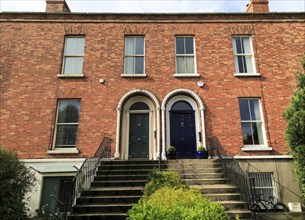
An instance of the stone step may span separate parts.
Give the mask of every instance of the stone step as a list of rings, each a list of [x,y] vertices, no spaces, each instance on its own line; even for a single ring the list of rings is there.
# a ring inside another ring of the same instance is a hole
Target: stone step
[[[239,189],[239,187],[228,184],[215,184],[211,185],[191,185],[190,187],[192,188],[201,190],[202,193],[205,194],[225,193],[237,193]]]
[[[222,173],[200,173],[196,174],[192,173],[184,173],[180,174],[180,176],[182,179],[193,179],[200,178],[198,179],[208,178],[206,179],[211,178],[223,178],[226,176]]]
[[[140,164],[149,164],[158,165],[159,163],[159,161],[155,160],[105,160],[100,162],[101,165],[126,165],[131,164],[129,165]],[[160,163],[164,164],[165,162],[163,161]]]
[[[115,181],[111,180],[107,180],[109,181],[95,181],[91,183],[92,187],[132,187],[143,186],[143,188],[148,181],[146,180],[117,180]]]
[[[134,196],[139,195],[141,196],[144,187],[91,187],[91,188],[87,190],[82,192],[81,196],[127,196],[132,195]]]
[[[110,165],[104,164],[98,167],[99,172],[100,171],[107,170],[111,171],[116,170],[144,170],[151,169],[149,170],[158,169],[158,165],[152,164],[112,164]],[[162,168],[166,168],[167,165],[162,164]]]
[[[143,175],[99,175],[95,177],[95,181],[105,181],[110,180],[114,181],[119,180],[147,180],[149,179],[149,175],[145,175],[147,174]]]
[[[204,160],[192,159],[178,159],[176,160],[168,160],[164,162],[167,164],[177,164],[175,165],[180,164],[206,164],[213,163],[211,164],[218,163],[219,163],[219,160],[217,159],[208,159]]]
[[[73,209],[73,213],[127,213],[128,210],[132,208],[132,204],[125,204],[116,203],[112,204],[97,204],[81,205],[77,205],[72,208]]]
[[[232,210],[226,210],[225,213],[227,213],[231,218],[232,219],[236,219],[234,218],[238,215],[240,220],[245,219],[243,220],[250,219],[248,220],[254,219],[256,218],[252,218],[252,214],[251,211],[250,211],[243,209],[234,209]]]
[[[181,169],[183,168],[179,168],[175,167],[177,168],[168,168],[165,170],[170,171],[174,171],[180,174],[181,175],[188,174],[192,174],[196,175],[196,174],[213,173],[220,173],[222,172],[221,168],[215,168],[211,167],[209,168],[198,168],[194,169],[190,168],[185,169],[187,168]]]
[[[67,218],[70,220],[125,220],[127,216],[126,213],[106,213],[108,214],[102,213],[87,213],[83,214],[73,214]]]
[[[245,209],[246,203],[243,201],[229,200],[225,200],[227,201],[219,201],[220,204],[224,206],[226,210],[242,209]]]
[[[241,197],[242,196],[238,193],[216,193],[214,194],[204,194],[203,196],[210,199],[212,201],[218,201],[233,200],[240,201]]]
[[[223,178],[216,178],[212,179],[183,179],[183,183],[190,185],[201,185],[218,184],[223,184],[227,183],[227,179]]]
[[[138,202],[138,200],[142,197],[139,195],[130,195],[128,196],[84,196],[77,199],[77,204],[81,205],[92,204],[106,204],[119,203],[130,204]]]
[[[151,169],[147,169],[135,170],[136,169],[130,170],[131,169],[127,170],[123,170],[123,169],[121,170],[98,170],[96,175],[98,176],[101,175],[135,175],[140,174],[147,175],[152,171]]]
[[[172,164],[162,165],[168,169],[198,169],[202,168],[200,169],[209,168],[221,168],[221,165],[217,163],[203,163],[201,164]]]

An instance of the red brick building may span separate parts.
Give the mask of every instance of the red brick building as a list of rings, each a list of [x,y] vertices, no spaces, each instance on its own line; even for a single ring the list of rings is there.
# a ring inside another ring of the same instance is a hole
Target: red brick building
[[[68,176],[75,172],[73,165],[79,166],[84,158],[93,156],[104,138],[111,138],[111,157],[126,160],[138,158],[158,159],[160,145],[163,160],[167,146],[174,145],[182,158],[193,158],[197,146],[202,145],[212,154],[209,138],[217,137],[226,154],[235,156],[248,173],[256,171],[247,166],[248,162],[282,181],[283,186],[275,184],[277,195],[287,202],[297,202],[298,198],[288,193],[288,188],[298,192],[298,187],[285,184],[285,178],[294,178],[292,172],[284,173],[291,161],[285,141],[284,132],[286,124],[282,116],[295,89],[295,74],[300,68],[300,62],[305,50],[305,13],[271,13],[268,9],[268,1],[252,1],[245,13],[150,14],[71,13],[64,1],[47,0],[47,13],[0,13],[1,69],[1,107],[0,146],[17,150],[20,157],[40,171],[41,179],[45,176]],[[57,172],[51,171],[54,163],[61,167]],[[33,204],[39,207],[40,194]]]

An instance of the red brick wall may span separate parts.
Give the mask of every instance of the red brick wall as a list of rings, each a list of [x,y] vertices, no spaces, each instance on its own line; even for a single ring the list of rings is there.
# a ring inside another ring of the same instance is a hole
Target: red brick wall
[[[141,88],[151,91],[161,103],[166,95],[173,90],[180,88],[190,89],[200,96],[206,109],[205,113],[206,137],[216,136],[228,152],[237,155],[246,155],[251,154],[240,151],[243,146],[238,101],[238,97],[261,97],[263,106],[268,143],[275,150],[267,154],[285,154],[288,150],[285,144],[284,134],[285,124],[282,116],[295,87],[294,77],[300,66],[300,60],[305,50],[304,22],[241,22],[237,21],[212,23],[199,21],[187,23],[179,22],[145,22],[127,23],[117,22],[36,22],[2,22],[1,37],[1,123],[0,130],[1,134],[0,145],[9,148],[19,150],[21,158],[69,157],[65,155],[47,155],[47,150],[52,148],[57,99],[62,98],[81,98],[81,104],[78,141],[79,157],[92,156],[105,135],[115,141],[116,129],[116,108],[121,97],[129,91]],[[57,78],[61,71],[65,33],[81,33],[86,35],[84,65],[85,78]],[[175,68],[175,34],[195,35],[197,70],[205,84],[203,88],[198,87],[199,78],[174,78]],[[261,77],[238,78],[233,76],[234,72],[232,41],[232,34],[252,34],[257,71],[261,73]],[[124,59],[124,34],[145,34],[145,69],[148,78],[122,78]],[[98,79],[105,79],[105,84],[100,84]],[[115,143],[111,144],[114,152]],[[40,19],[44,15],[37,15]]]

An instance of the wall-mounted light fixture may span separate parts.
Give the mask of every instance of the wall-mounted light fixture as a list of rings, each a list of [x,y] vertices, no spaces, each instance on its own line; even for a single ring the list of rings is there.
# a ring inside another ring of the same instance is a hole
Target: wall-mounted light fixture
[[[197,84],[199,87],[203,87],[204,86],[204,82],[202,81],[198,81]]]

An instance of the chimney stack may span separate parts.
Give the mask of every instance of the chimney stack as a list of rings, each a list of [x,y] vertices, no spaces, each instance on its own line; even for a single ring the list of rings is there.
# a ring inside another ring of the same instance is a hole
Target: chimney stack
[[[247,6],[246,8],[246,12],[253,13],[251,12],[258,13],[256,12],[261,13],[265,13],[269,12],[269,4],[268,6],[269,1],[267,0],[250,0],[250,2]]]
[[[71,12],[65,0],[46,0],[46,12],[49,13],[60,13]]]

